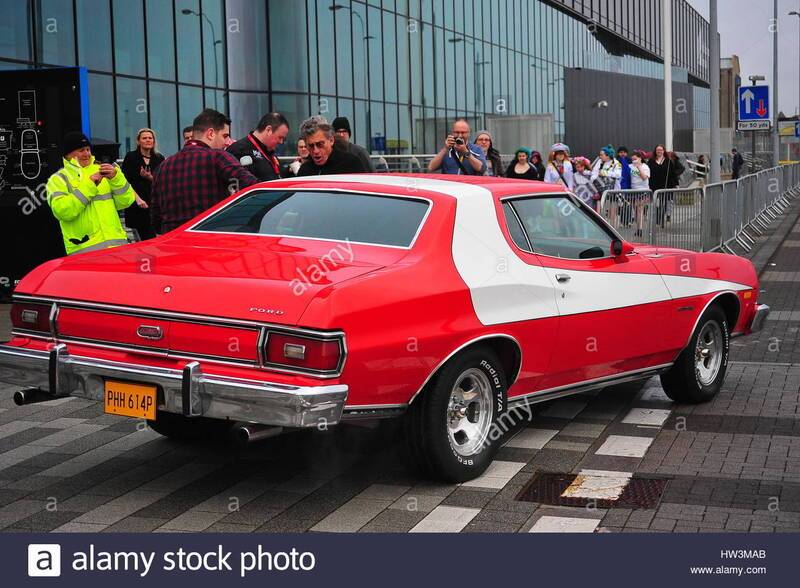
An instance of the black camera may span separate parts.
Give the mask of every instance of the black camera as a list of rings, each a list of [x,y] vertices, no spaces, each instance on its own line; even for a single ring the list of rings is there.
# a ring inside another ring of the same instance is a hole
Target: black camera
[[[465,144],[464,138],[458,137],[456,138],[455,139],[455,144],[460,146]]]

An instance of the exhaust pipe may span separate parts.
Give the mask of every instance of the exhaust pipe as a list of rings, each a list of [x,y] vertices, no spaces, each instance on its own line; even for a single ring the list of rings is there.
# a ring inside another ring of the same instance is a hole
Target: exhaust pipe
[[[14,393],[13,398],[14,403],[19,406],[55,400],[56,397],[37,388],[31,388],[29,389],[20,390]]]
[[[234,442],[239,445],[244,445],[279,435],[283,432],[283,427],[263,425],[251,423],[238,423],[232,428],[231,433]]]

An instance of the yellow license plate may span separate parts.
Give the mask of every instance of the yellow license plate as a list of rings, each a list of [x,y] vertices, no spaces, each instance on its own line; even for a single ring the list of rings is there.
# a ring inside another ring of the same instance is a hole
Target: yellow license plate
[[[104,412],[117,415],[154,420],[155,418],[157,386],[137,384],[107,380],[105,383]]]

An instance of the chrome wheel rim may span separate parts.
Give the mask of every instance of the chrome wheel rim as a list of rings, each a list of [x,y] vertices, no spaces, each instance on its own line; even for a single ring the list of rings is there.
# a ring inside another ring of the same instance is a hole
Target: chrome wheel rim
[[[449,439],[452,449],[459,455],[465,457],[472,456],[480,452],[487,439],[492,420],[493,400],[491,387],[488,376],[481,370],[476,368],[472,368],[463,372],[457,379],[451,391],[446,418]]]
[[[722,330],[716,322],[710,321],[703,326],[698,336],[695,352],[695,369],[698,383],[704,386],[712,385],[720,370],[722,363],[724,351],[724,342]]]

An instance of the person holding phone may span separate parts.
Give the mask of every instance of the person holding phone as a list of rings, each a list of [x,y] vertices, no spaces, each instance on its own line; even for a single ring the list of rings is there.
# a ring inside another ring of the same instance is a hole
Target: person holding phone
[[[443,148],[436,154],[429,164],[428,171],[435,172],[441,170],[442,174],[459,175],[484,175],[486,171],[486,158],[482,149],[468,141],[470,134],[470,127],[466,119],[460,118],[453,123],[452,130],[445,140]]]
[[[118,211],[128,208],[134,202],[136,195],[124,174],[116,164],[97,162],[92,154],[92,147],[88,138],[80,132],[68,132],[61,141],[61,149],[64,166],[50,177],[46,186],[47,201],[54,215],[59,220],[67,255],[127,244],[127,235],[121,224]]]

